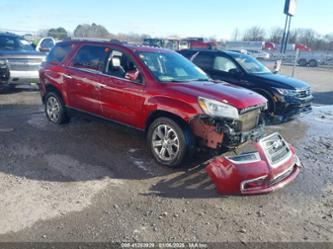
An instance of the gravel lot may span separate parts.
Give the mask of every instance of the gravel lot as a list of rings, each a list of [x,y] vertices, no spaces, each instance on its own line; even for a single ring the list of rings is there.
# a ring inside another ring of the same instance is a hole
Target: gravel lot
[[[281,190],[272,194],[248,197],[227,196],[219,196],[211,184],[202,167],[195,167],[204,159],[199,156],[193,159],[193,163],[175,171],[156,164],[146,150],[144,138],[141,133],[117,125],[80,117],[73,118],[71,123],[61,127],[50,124],[45,118],[38,91],[16,91],[0,95],[0,208],[1,212],[0,227],[0,242],[23,241],[191,241],[209,242],[230,241],[318,241],[333,242],[333,71],[323,69],[297,68],[296,76],[311,83],[315,93],[315,107],[312,113],[283,125],[269,127],[266,132],[279,131],[296,147],[304,167],[299,177],[292,184]],[[290,67],[284,67],[282,72],[289,75]]]

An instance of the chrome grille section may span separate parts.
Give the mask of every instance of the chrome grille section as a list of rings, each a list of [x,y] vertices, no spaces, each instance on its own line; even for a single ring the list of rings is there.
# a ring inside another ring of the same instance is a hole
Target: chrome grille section
[[[242,132],[247,131],[249,131],[257,127],[258,125],[261,111],[260,108],[257,108],[257,109],[249,111],[245,113],[240,115],[240,129]]]
[[[8,58],[8,62],[10,69],[10,70],[17,71],[34,71],[39,70],[40,66],[42,62],[42,58]]]
[[[276,167],[280,164],[281,164],[290,158],[292,154],[287,143],[279,133],[275,133],[271,135],[261,140],[260,139],[260,143],[270,164],[271,167]]]
[[[270,181],[270,184],[271,186],[276,184],[282,181],[288,177],[293,173],[294,167],[293,165],[292,167],[287,170]]]

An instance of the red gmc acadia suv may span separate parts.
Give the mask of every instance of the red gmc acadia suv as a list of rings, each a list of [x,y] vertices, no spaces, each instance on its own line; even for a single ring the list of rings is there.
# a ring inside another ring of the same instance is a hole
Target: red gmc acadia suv
[[[68,122],[72,111],[82,112],[113,121],[145,131],[149,148],[157,161],[162,164],[171,167],[179,166],[185,159],[191,156],[197,146],[204,146],[218,150],[222,148],[233,148],[249,140],[257,139],[263,135],[263,119],[262,114],[267,105],[267,100],[254,92],[222,82],[214,82],[200,69],[184,57],[175,52],[169,50],[139,46],[124,45],[112,42],[72,40],[58,43],[49,54],[40,71],[41,93],[47,117],[52,123],[61,124]]]

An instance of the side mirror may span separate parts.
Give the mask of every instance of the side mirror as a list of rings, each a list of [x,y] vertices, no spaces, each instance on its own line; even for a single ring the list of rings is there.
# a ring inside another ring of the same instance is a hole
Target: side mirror
[[[229,72],[230,74],[235,75],[240,75],[240,71],[238,69],[234,68],[232,69],[230,69]]]
[[[125,78],[128,80],[133,81],[138,81],[140,74],[140,72],[136,69],[129,71],[125,74]]]

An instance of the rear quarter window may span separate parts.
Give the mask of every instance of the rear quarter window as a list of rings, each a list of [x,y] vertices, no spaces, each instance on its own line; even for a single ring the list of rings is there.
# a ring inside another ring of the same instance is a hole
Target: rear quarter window
[[[71,44],[59,44],[61,45],[57,45],[52,49],[47,57],[46,61],[49,62],[54,62],[58,63],[63,62],[63,61],[68,54],[71,50]]]

